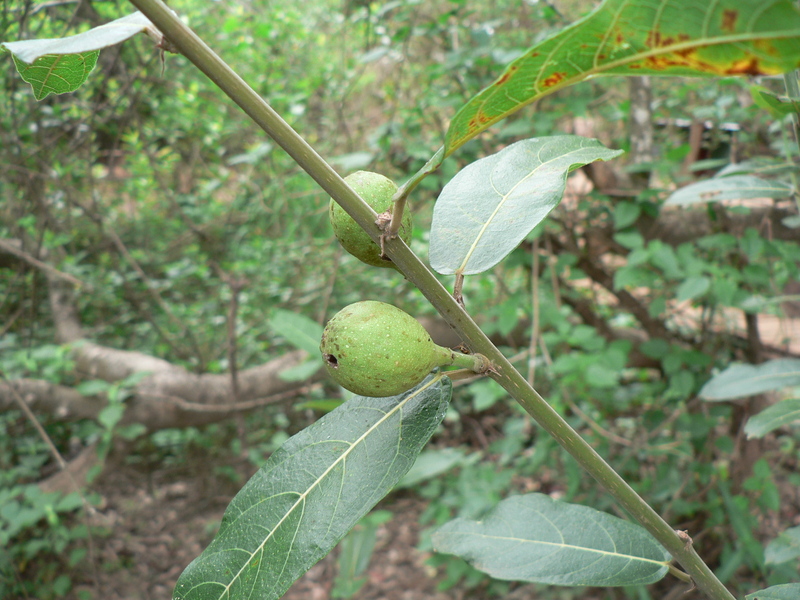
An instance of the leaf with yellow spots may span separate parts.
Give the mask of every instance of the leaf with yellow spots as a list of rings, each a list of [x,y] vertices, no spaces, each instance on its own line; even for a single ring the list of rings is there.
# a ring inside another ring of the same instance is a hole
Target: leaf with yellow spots
[[[497,80],[470,100],[455,116],[446,135],[444,156],[449,155],[468,140],[522,107],[554,91],[591,77],[605,75],[661,75],[694,76],[775,75],[800,67],[800,13],[792,0],[719,0],[715,2],[700,2],[692,0],[607,0],[594,12],[554,36],[531,48],[509,65]]]

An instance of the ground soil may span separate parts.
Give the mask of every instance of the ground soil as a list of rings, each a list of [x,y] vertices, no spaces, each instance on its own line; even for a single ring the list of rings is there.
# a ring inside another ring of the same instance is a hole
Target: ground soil
[[[170,600],[175,582],[187,564],[204,549],[216,531],[226,506],[240,485],[225,476],[198,472],[204,465],[159,466],[146,469],[117,460],[106,471],[95,487],[102,496],[102,505],[91,519],[94,525],[106,529],[107,535],[93,535],[93,560],[89,556],[72,576],[78,584],[69,598],[78,598],[81,591],[90,592],[92,598],[107,600]],[[394,512],[394,518],[379,528],[377,544],[367,574],[367,581],[355,598],[359,600],[446,600],[464,598],[463,591],[437,592],[437,573],[426,563],[427,555],[416,549],[420,533],[419,516],[427,502],[413,494],[402,492],[387,497],[378,507]],[[284,597],[289,600],[324,600],[331,597],[331,591],[337,571],[335,550],[294,584]],[[229,466],[244,476],[255,469],[245,461]]]

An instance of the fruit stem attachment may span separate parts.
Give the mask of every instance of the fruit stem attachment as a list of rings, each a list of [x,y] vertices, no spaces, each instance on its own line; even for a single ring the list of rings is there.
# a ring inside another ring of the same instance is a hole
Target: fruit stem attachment
[[[406,200],[411,191],[429,174],[435,171],[440,166],[444,159],[444,146],[442,146],[414,176],[403,184],[393,196],[393,204],[392,219],[388,226],[385,230],[382,238],[392,239],[396,237],[401,226],[403,213],[405,209]]]
[[[492,365],[488,358],[481,354],[464,354],[448,349],[443,349],[450,355],[446,362],[443,361],[439,366],[452,366],[472,371],[473,373],[482,374],[489,373],[492,369]]]
[[[398,199],[393,201],[392,208],[392,214],[390,222],[384,233],[384,236],[390,239],[397,236],[402,222],[403,212],[404,212],[407,199],[407,194]]]

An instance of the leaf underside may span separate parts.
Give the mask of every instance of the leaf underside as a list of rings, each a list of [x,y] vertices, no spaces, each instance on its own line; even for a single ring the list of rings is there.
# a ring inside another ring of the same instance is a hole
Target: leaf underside
[[[669,554],[646,530],[635,524],[587,507],[556,501],[542,493],[507,498],[481,521],[457,519],[446,524],[434,533],[432,540],[437,551],[457,555],[471,563],[474,567],[498,579],[572,586],[615,586],[648,584],[660,580],[668,571]]]
[[[483,272],[497,264],[521,242],[549,213],[561,201],[569,171],[597,160],[607,160],[620,155],[622,151],[608,149],[596,140],[573,136],[553,136],[519,141],[495,154],[475,162],[462,169],[445,187],[436,202],[431,228],[430,261],[432,268],[442,274],[460,273],[466,275]]]
[[[717,177],[686,186],[676,191],[666,200],[665,205],[689,205],[702,203],[761,198],[782,198],[791,195],[793,190],[791,186],[783,182],[763,179],[752,175],[734,175],[725,177]]]
[[[279,599],[295,580],[329,552],[364,515],[389,492],[408,470],[443,418],[450,398],[452,386],[448,378],[437,374],[403,395],[387,398],[368,398],[356,396],[288,440],[246,484],[226,509],[219,532],[204,552],[188,566],[177,582],[173,596],[177,600]]]
[[[736,364],[730,366],[707,382],[700,391],[699,396],[707,401],[722,401],[745,397],[783,388],[800,385],[800,359],[774,359],[758,365]]]

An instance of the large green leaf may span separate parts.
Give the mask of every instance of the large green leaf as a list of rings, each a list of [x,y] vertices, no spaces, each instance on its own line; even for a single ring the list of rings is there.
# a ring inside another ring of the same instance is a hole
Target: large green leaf
[[[139,11],[79,34],[63,38],[25,40],[14,42],[6,42],[0,45],[12,53],[16,68],[23,80],[30,84],[37,100],[41,100],[51,94],[60,94],[74,91],[84,83],[96,64],[100,49],[119,43],[141,32],[147,32],[151,37],[161,40],[161,35],[144,15]]]
[[[745,600],[797,600],[800,596],[800,583],[793,583],[774,586],[759,591],[746,596]]]
[[[733,175],[726,177],[716,177],[680,188],[666,200],[665,205],[689,205],[703,203],[758,198],[780,198],[792,195],[793,187],[781,181],[767,180],[751,175]]]
[[[756,438],[762,438],[768,433],[780,427],[795,422],[800,422],[800,399],[787,399],[771,406],[749,419],[746,424],[744,429],[745,433],[749,439]]]
[[[457,519],[446,524],[433,534],[432,540],[436,551],[457,555],[471,563],[474,567],[498,579],[524,581],[573,586],[614,586],[648,584],[659,580],[667,573],[670,556],[646,530],[635,524],[587,507],[556,501],[541,493],[507,498],[481,521]]]
[[[451,121],[445,140],[445,156],[488,127],[524,106],[549,93],[593,76],[604,75],[671,75],[694,76],[769,75],[782,73],[800,67],[800,13],[792,0],[718,0],[714,2],[699,2],[695,0],[607,0],[587,17],[530,49],[509,65],[497,80],[470,100]]]
[[[36,100],[41,100],[52,94],[60,94],[73,92],[84,83],[95,66],[99,55],[99,51],[80,54],[48,55],[37,58],[30,64],[25,63],[13,55],[15,65],[22,79],[30,85]]]
[[[730,366],[707,382],[700,391],[699,396],[708,401],[722,401],[750,396],[782,388],[800,385],[800,359],[775,359],[759,365],[735,364]]]
[[[287,441],[250,480],[235,497],[225,512],[219,532],[203,553],[190,564],[178,580],[173,596],[177,600],[199,600],[278,599],[296,579],[330,551],[344,536],[406,473],[445,415],[452,389],[450,379],[436,374],[405,395],[386,398],[355,397]]]
[[[533,230],[562,199],[568,173],[572,170],[597,160],[607,160],[620,155],[622,151],[608,149],[596,140],[573,136],[554,136],[519,141],[495,154],[470,164],[462,170],[446,185],[435,204],[430,236],[430,262],[433,269],[443,274],[461,273],[465,275],[479,273],[497,264]]]

